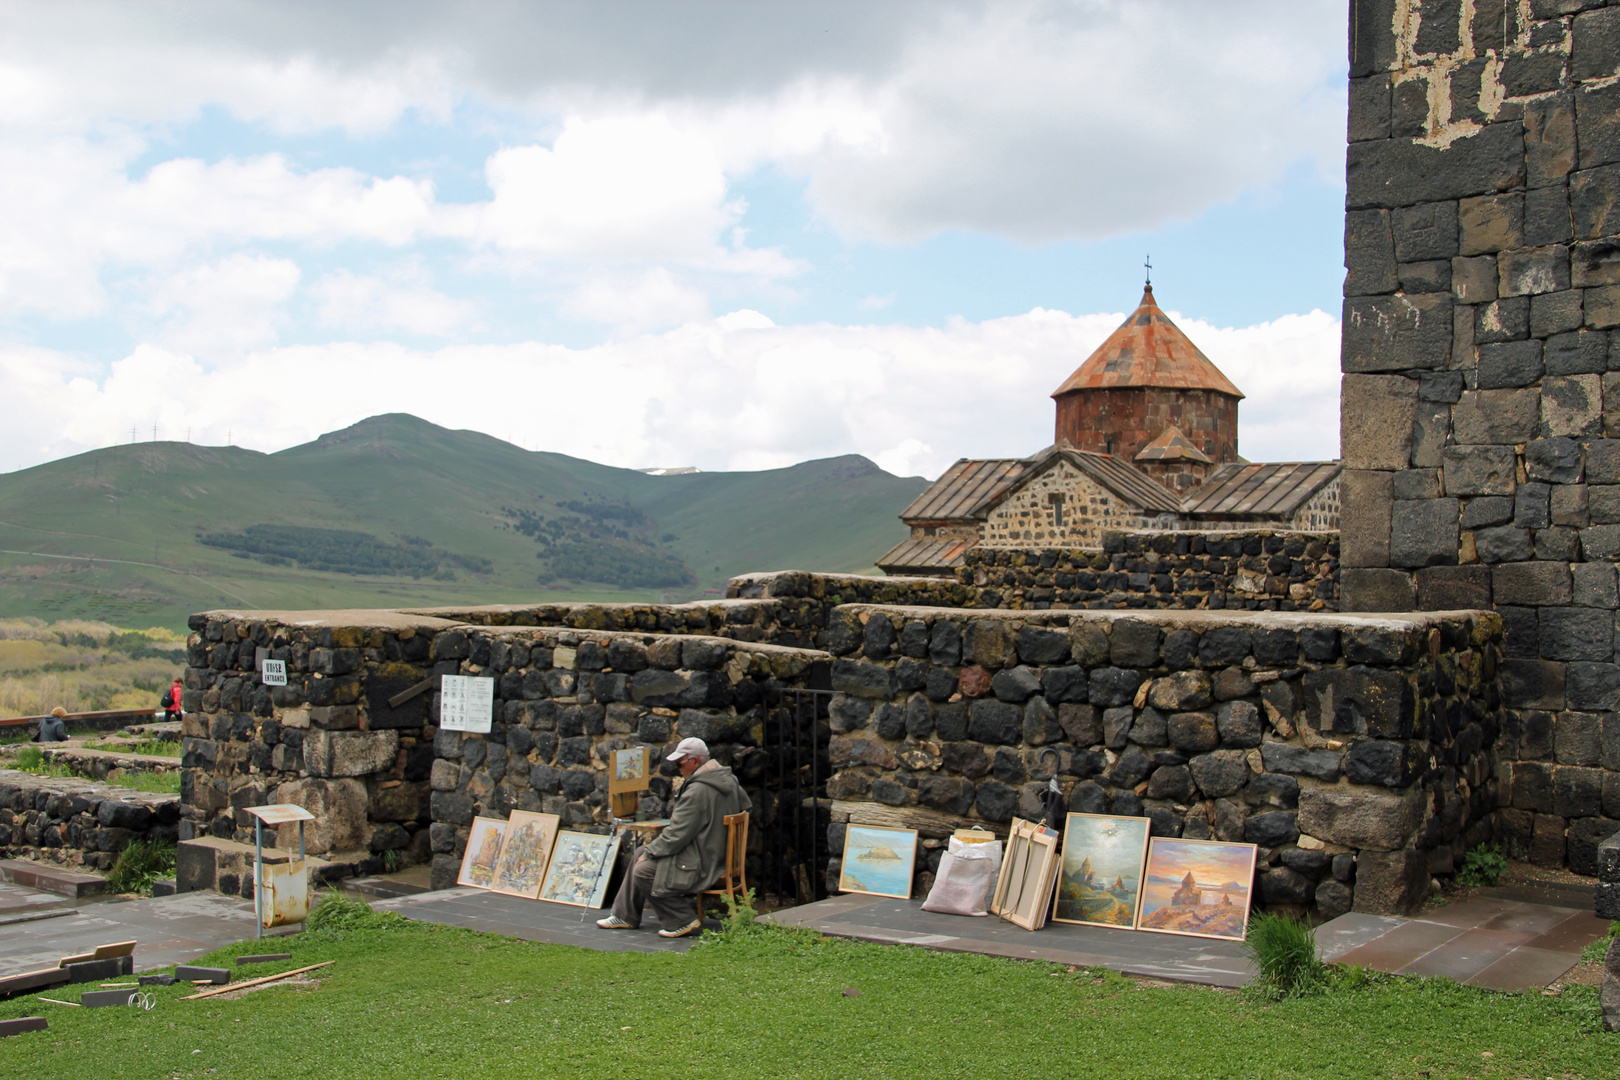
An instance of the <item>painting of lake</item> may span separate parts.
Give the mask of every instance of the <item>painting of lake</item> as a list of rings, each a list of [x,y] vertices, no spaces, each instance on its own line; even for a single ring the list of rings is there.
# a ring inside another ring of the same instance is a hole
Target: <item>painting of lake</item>
[[[1252,844],[1157,838],[1151,840],[1137,929],[1236,940],[1244,940],[1258,848]]]
[[[917,841],[917,831],[850,824],[846,832],[839,888],[841,892],[865,893],[903,898],[910,897]]]
[[[1063,843],[1062,865],[1052,919],[1059,922],[1086,923],[1129,928],[1134,924],[1151,823],[1148,819],[1071,813],[1067,817]]]

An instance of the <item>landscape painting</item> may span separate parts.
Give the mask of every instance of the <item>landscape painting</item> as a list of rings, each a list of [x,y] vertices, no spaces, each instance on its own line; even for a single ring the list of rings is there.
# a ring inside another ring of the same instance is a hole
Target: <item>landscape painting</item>
[[[458,884],[487,889],[491,886],[499,858],[507,822],[499,819],[476,817],[472,826],[458,877]]]
[[[558,815],[521,811],[512,811],[491,885],[490,891],[534,899],[540,891],[560,821]]]
[[[847,826],[839,885],[840,891],[910,898],[917,841],[916,830],[853,825]]]
[[[581,907],[600,907],[620,842],[620,837],[562,831],[557,835],[554,849],[538,899]]]
[[[651,779],[650,772],[649,749],[645,746],[613,750],[609,790],[613,794],[649,789]]]
[[[1257,852],[1256,845],[1156,838],[1150,844],[1137,929],[1242,941],[1245,935]]]
[[[1059,922],[1092,924],[1129,928],[1134,925],[1151,824],[1148,819],[1071,813],[1067,817],[1063,843],[1062,865],[1052,918]]]

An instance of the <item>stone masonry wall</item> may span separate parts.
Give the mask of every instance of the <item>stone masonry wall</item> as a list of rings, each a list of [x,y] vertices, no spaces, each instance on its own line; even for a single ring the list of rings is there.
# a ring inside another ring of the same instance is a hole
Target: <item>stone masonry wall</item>
[[[1476,0],[1472,3],[1360,0],[1352,5],[1342,366],[1343,532],[1342,608],[1367,611],[1496,607],[1504,619],[1502,831],[1510,855],[1592,874],[1596,842],[1620,829],[1620,664],[1616,664],[1616,558],[1620,550],[1620,173],[1620,8],[1597,0]]]
[[[22,857],[104,872],[111,869],[119,853],[134,840],[174,844],[180,819],[180,802],[174,795],[144,793],[90,780],[39,776],[14,770],[0,770],[0,857]]]
[[[835,695],[830,709],[833,821],[919,827],[930,851],[921,871],[935,869],[940,845],[953,827],[1040,817],[1039,794],[1055,768],[1071,811],[1149,816],[1155,835],[1254,842],[1261,847],[1256,894],[1262,902],[1331,917],[1348,910],[1406,914],[1423,901],[1431,873],[1450,873],[1462,850],[1491,837],[1498,792],[1491,751],[1501,721],[1494,688],[1502,623],[1495,614],[1468,612],[1375,618],[1327,614],[1176,612],[976,612],[857,605],[838,608],[828,635]]]
[[[1254,530],[1222,532],[1106,532],[1100,549],[976,548],[967,551],[957,579],[978,591],[974,606],[1011,609],[1128,608],[1166,608],[1228,610],[1338,610],[1338,534]]]
[[[513,808],[556,813],[570,829],[597,827],[607,822],[607,763],[612,749],[646,743],[655,766],[681,737],[701,736],[755,793],[753,848],[763,850],[778,811],[768,782],[790,767],[806,769],[826,736],[815,710],[783,699],[782,690],[826,682],[826,653],[718,638],[518,626],[481,626],[404,612],[216,613],[194,616],[188,658],[180,836],[252,842],[252,821],[245,808],[279,802],[301,804],[317,816],[307,827],[307,850],[329,862],[327,877],[380,870],[382,852],[397,850],[432,863],[435,888],[453,884],[474,815],[506,817]],[[496,679],[493,731],[482,735],[441,730],[436,686],[396,706],[389,700],[419,683],[445,674],[482,675]],[[264,688],[254,665],[258,648],[288,662],[289,686]],[[670,781],[658,776],[641,808],[654,816],[662,812]],[[804,760],[777,760],[783,744],[805,747]],[[825,777],[824,757],[809,775]],[[290,827],[279,846],[295,842]]]

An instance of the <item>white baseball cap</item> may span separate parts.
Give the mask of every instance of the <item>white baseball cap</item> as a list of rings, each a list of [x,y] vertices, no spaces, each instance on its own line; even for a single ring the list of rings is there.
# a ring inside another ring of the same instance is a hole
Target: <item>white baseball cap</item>
[[[693,737],[683,738],[674,751],[667,755],[666,760],[675,761],[680,761],[690,756],[705,760],[711,757],[709,749],[703,740]]]

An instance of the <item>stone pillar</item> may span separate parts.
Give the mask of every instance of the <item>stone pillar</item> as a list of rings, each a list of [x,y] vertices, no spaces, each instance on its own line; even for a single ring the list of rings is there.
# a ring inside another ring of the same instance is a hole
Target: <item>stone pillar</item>
[[[1496,606],[1507,624],[1502,684],[1506,715],[1499,745],[1503,837],[1509,855],[1594,873],[1598,842],[1620,829],[1620,667],[1616,663],[1616,558],[1620,553],[1620,89],[1620,9],[1595,0],[1524,4],[1490,0],[1464,6],[1354,0],[1351,17],[1342,369],[1343,526],[1341,600],[1345,612]]]

